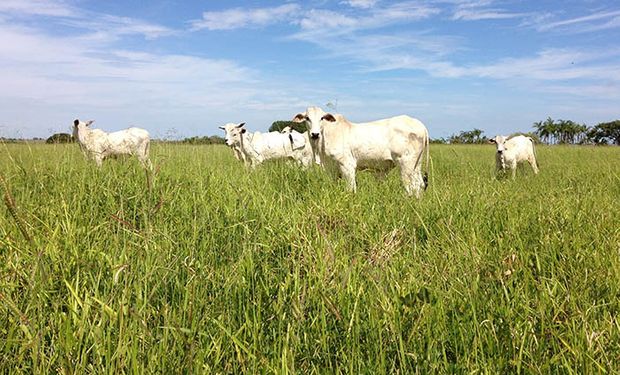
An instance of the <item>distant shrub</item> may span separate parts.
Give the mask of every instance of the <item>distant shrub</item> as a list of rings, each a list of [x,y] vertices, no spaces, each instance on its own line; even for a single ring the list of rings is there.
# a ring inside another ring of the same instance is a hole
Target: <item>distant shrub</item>
[[[51,144],[70,143],[74,142],[74,139],[72,135],[67,133],[57,133],[55,134],[54,134],[48,138],[47,137],[46,143]]]
[[[213,136],[205,136],[199,137],[197,136],[186,138],[182,140],[181,139],[181,143],[188,144],[223,144],[225,143],[225,139],[219,136],[215,135]]]

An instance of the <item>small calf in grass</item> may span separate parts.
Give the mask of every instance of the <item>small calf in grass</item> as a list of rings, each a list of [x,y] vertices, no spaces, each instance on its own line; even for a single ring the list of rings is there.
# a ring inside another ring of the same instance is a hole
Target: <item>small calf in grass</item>
[[[532,138],[520,135],[509,139],[505,136],[498,135],[494,138],[489,140],[490,143],[494,143],[497,149],[496,156],[496,164],[499,171],[505,172],[507,168],[511,169],[512,174],[512,178],[514,178],[516,173],[517,163],[526,161],[530,164],[535,174],[538,174],[539,171],[535,153],[534,142]]]

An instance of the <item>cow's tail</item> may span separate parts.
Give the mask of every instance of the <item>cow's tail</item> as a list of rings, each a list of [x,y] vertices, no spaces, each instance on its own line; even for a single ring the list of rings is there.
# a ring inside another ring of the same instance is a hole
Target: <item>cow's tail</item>
[[[528,137],[528,138],[532,144],[532,147],[535,160],[536,166],[538,168],[540,168],[540,166],[538,162],[538,155],[537,157],[535,142],[532,137]]]
[[[426,130],[425,133],[424,145],[426,152],[426,169],[423,176],[424,184],[424,190],[425,188],[425,191],[429,184],[430,159],[429,148],[430,150],[430,143],[428,130]]]

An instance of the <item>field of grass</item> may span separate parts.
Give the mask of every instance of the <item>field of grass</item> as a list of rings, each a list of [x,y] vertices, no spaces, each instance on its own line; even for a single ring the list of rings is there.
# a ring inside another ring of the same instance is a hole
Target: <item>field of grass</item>
[[[519,170],[516,180],[494,178],[494,147],[431,145],[432,168],[429,188],[421,201],[406,197],[396,170],[381,179],[367,172],[358,174],[358,194],[347,193],[343,181],[333,180],[318,168],[303,172],[284,162],[270,163],[248,173],[224,146],[153,145],[151,155],[157,170],[149,190],[146,177],[136,160],[110,160],[100,169],[84,159],[77,145],[0,145],[0,171],[4,201],[0,210],[0,372],[123,373],[339,372],[346,373],[619,373],[620,365],[620,147],[537,147],[541,174],[535,177],[528,166]]]

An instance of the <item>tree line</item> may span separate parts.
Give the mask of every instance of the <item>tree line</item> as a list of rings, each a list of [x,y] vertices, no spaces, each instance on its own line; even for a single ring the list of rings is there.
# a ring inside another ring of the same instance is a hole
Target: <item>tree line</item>
[[[548,144],[611,144],[620,145],[620,120],[602,123],[592,127],[589,127],[584,124],[580,124],[570,120],[554,120],[550,117],[543,121],[535,122],[533,126],[536,130],[536,134],[540,137],[541,141]]]
[[[569,120],[554,120],[548,117],[546,120],[533,123],[534,132],[514,133],[509,136],[521,135],[530,136],[536,143],[555,144],[609,144],[620,145],[620,120],[602,123],[592,127]],[[480,144],[488,142],[489,139],[485,136],[483,130],[476,128],[471,130],[463,131],[453,134],[447,138],[432,139],[431,143],[470,144]]]
[[[601,123],[592,127],[569,120],[554,120],[550,117],[543,121],[533,123],[534,132],[516,133],[510,135],[523,135],[531,137],[538,143],[553,144],[609,144],[620,145],[620,120]],[[447,138],[432,139],[431,143],[470,144],[480,144],[488,142],[483,130],[475,128],[473,129],[453,134]],[[176,142],[187,144],[225,144],[224,138],[217,135],[211,136],[196,136],[184,138]],[[288,126],[300,132],[306,132],[305,124],[288,121],[274,121],[268,131],[279,131]],[[68,143],[74,141],[72,135],[67,133],[58,133],[49,137],[45,142],[50,143]],[[12,141],[9,139],[1,139],[5,142]]]

